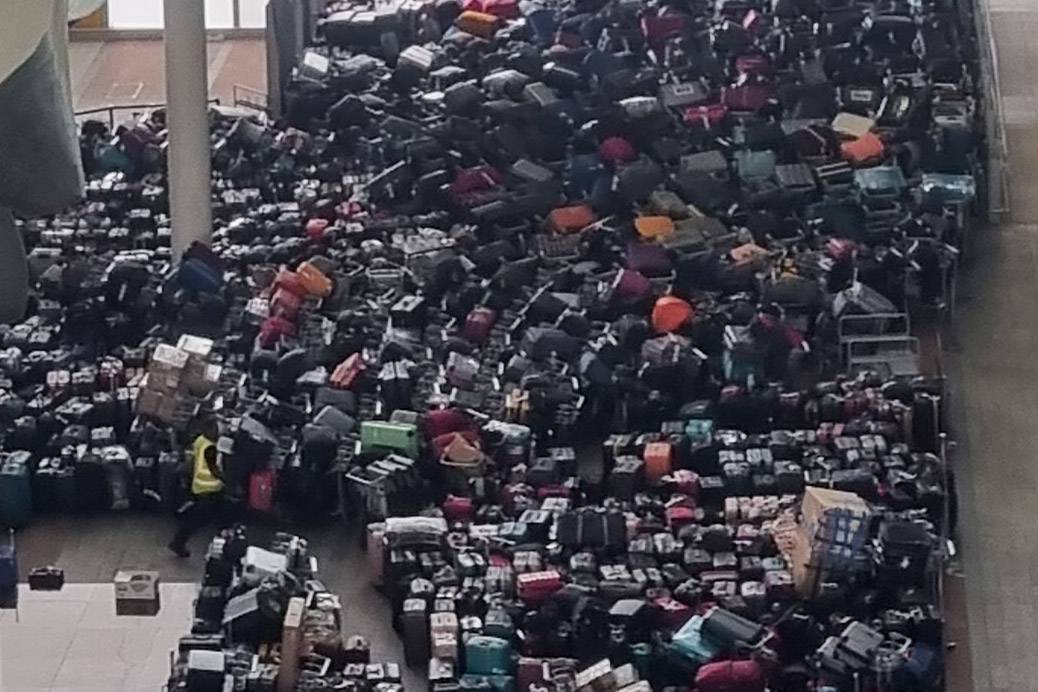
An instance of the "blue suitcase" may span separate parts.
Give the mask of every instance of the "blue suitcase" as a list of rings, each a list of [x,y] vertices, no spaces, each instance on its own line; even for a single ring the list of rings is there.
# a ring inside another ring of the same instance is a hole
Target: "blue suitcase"
[[[8,456],[0,466],[0,525],[11,527],[22,527],[29,523],[32,513],[32,487],[31,474],[27,459],[23,458],[28,454],[15,452]]]
[[[502,638],[478,635],[469,638],[465,645],[466,673],[476,675],[506,675],[512,671],[512,654],[510,644]]]
[[[181,263],[178,273],[178,279],[181,286],[186,289],[202,293],[213,293],[218,292],[222,284],[223,278],[218,271],[198,258],[190,258]]]

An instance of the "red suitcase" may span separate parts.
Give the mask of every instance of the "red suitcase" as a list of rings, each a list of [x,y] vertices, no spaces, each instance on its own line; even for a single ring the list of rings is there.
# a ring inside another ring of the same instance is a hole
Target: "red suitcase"
[[[484,344],[489,337],[492,328],[496,320],[496,312],[490,308],[482,307],[475,307],[468,315],[461,333],[464,338],[474,344],[479,345]]]
[[[442,507],[445,518],[450,522],[461,522],[468,523],[473,519],[474,513],[474,506],[472,498],[448,495]]]
[[[464,431],[471,431],[476,428],[470,417],[457,409],[449,408],[428,412],[425,416],[423,424],[425,434],[427,439],[433,439],[449,433]]]
[[[692,609],[687,605],[669,597],[656,598],[654,602],[660,613],[661,619],[670,629],[677,629],[684,625],[686,621],[692,617],[693,613]]]
[[[705,664],[698,670],[695,681],[696,692],[765,692],[765,678],[764,673],[757,661],[747,660],[733,661],[729,660]]]
[[[302,304],[302,300],[299,296],[285,288],[279,288],[275,292],[271,301],[270,306],[272,314],[291,320],[295,319]]]
[[[274,316],[265,320],[261,326],[259,337],[260,345],[264,348],[273,348],[283,336],[294,336],[296,332],[296,326],[291,322],[282,317]]]
[[[603,141],[599,147],[599,158],[606,162],[616,166],[634,161],[638,158],[638,152],[630,142],[623,138],[619,137],[610,137]]]
[[[684,119],[686,124],[692,127],[702,127],[707,130],[712,129],[720,125],[727,115],[728,109],[724,104],[707,104],[703,105],[692,106],[685,111]]]
[[[332,386],[343,389],[347,389],[352,387],[358,378],[363,372],[366,366],[362,357],[360,354],[353,354],[347,358],[335,368],[329,381]]]
[[[323,235],[329,226],[329,222],[327,219],[319,218],[313,218],[306,223],[305,232],[308,238],[317,239]]]
[[[668,39],[674,38],[682,35],[686,28],[687,15],[674,13],[656,16],[644,16],[641,21],[641,29],[646,41],[652,49],[656,50],[664,47]]]
[[[680,505],[667,508],[665,512],[668,525],[672,530],[677,530],[684,526],[695,523],[697,518],[696,510],[689,506]]]
[[[307,290],[302,278],[296,272],[287,270],[281,270],[274,279],[274,289],[284,289],[296,295],[303,299],[307,294]]]
[[[275,472],[269,468],[264,470],[256,471],[249,475],[248,504],[250,509],[257,512],[270,513],[274,512]]]
[[[698,499],[700,483],[699,476],[696,472],[686,469],[674,470],[672,474],[677,491],[694,499]]]
[[[450,186],[449,191],[452,197],[457,197],[468,193],[489,190],[500,184],[502,180],[501,174],[491,166],[479,166],[459,171],[454,181]]]
[[[528,604],[535,604],[543,602],[562,587],[562,579],[559,573],[553,569],[544,571],[524,573],[517,576],[517,588],[519,597]]]

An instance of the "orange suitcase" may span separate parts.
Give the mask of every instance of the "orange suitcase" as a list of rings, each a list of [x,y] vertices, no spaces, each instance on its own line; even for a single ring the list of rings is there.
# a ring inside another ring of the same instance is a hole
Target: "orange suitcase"
[[[331,294],[333,288],[332,281],[322,272],[309,262],[303,262],[298,266],[297,271],[303,285],[306,289],[308,293],[322,297],[326,297]]]
[[[664,296],[657,300],[652,312],[652,324],[656,331],[662,333],[669,333],[677,331],[686,324],[692,321],[694,314],[692,306],[687,302],[674,296]]]
[[[650,482],[657,482],[665,476],[671,473],[672,467],[672,448],[670,444],[665,442],[657,442],[647,444],[644,451],[645,471],[646,479]]]
[[[636,230],[640,236],[646,239],[655,239],[665,237],[671,235],[674,231],[674,223],[668,216],[642,216],[635,219],[634,223]]]
[[[461,13],[455,21],[455,25],[461,30],[487,40],[491,40],[501,25],[501,20],[493,14],[469,10]]]
[[[550,229],[558,233],[569,233],[578,232],[596,221],[596,216],[593,210],[585,204],[556,208],[549,214],[548,223]]]
[[[841,152],[844,158],[853,164],[862,164],[883,158],[885,147],[883,142],[878,135],[871,133],[866,134],[854,140],[841,143]]]

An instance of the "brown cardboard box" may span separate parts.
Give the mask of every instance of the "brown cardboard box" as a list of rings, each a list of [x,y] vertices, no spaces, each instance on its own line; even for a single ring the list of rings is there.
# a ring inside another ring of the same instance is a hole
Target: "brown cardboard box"
[[[802,522],[809,536],[843,544],[857,544],[866,530],[870,512],[868,505],[861,497],[854,493],[817,487],[807,487],[801,506]]]
[[[116,606],[116,615],[156,616],[161,608],[160,597],[160,580],[158,572],[152,571],[127,569],[117,571],[114,578]]]

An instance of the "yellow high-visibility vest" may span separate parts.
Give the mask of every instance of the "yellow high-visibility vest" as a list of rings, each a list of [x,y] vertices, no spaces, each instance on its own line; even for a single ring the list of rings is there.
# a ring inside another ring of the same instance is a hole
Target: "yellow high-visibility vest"
[[[192,480],[192,494],[197,495],[204,495],[220,492],[223,488],[223,482],[212,473],[205,458],[206,450],[215,446],[213,442],[203,435],[198,435],[193,444],[193,452],[194,464]]]

